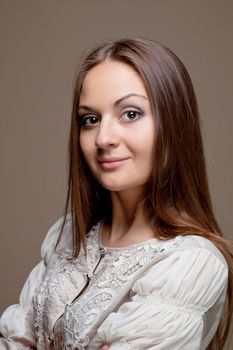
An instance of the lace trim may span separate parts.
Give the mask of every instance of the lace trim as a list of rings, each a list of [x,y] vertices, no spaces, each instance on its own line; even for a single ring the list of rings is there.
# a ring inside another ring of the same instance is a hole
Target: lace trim
[[[45,312],[46,306],[50,299],[56,292],[56,291],[70,275],[76,268],[81,272],[86,271],[87,262],[85,258],[84,252],[85,251],[81,250],[77,261],[72,262],[68,260],[72,253],[72,249],[68,248],[59,252],[54,260],[53,264],[49,265],[48,266],[43,279],[36,292],[34,301],[33,305],[35,317],[35,333],[37,339],[43,339],[44,334],[44,330],[46,327],[46,317]],[[89,263],[90,267],[94,265],[94,260],[93,250],[96,246],[96,234],[93,228],[88,234],[89,241],[88,246],[88,252],[93,254],[89,254]]]
[[[122,292],[122,287],[133,279],[134,275],[140,272],[141,268],[149,263],[157,256],[165,253],[178,245],[177,240],[161,243],[160,245],[148,242],[148,244],[122,250],[115,252],[106,251],[106,259],[102,260],[101,266],[97,273],[93,275],[89,286],[85,291],[74,303],[67,307],[58,327],[55,327],[55,332],[60,332],[62,328],[61,321],[63,324],[64,330],[64,343],[67,349],[71,350],[76,349],[84,350],[84,344],[88,346],[89,340],[88,335],[92,330],[94,326],[98,327],[104,314],[106,315],[110,313],[114,307],[114,302]]]
[[[54,345],[53,349],[61,349],[61,343],[63,348],[68,350],[73,349],[83,350],[89,343],[88,333],[97,326],[104,314],[107,314],[112,311],[114,302],[120,294],[123,286],[131,281],[136,274],[145,266],[151,262],[156,256],[164,254],[179,245],[180,237],[177,237],[173,240],[161,242],[152,239],[138,244],[134,244],[124,248],[105,248],[106,254],[94,274],[93,269],[99,256],[100,238],[99,234],[102,222],[100,222],[91,229],[87,236],[87,259],[82,250],[76,261],[71,262],[67,259],[71,253],[71,249],[66,249],[58,254],[51,265],[48,265],[44,278],[36,293],[36,297],[34,301],[35,319],[35,330],[38,341],[38,349],[40,342],[43,349],[43,341],[48,320],[47,306],[51,297],[55,295],[57,290],[76,268],[83,274],[88,273],[91,278],[89,286],[81,296],[73,303],[66,307],[65,311],[61,318],[55,323]]]
[[[71,255],[71,250],[67,249],[55,259],[54,264],[48,268],[42,281],[36,293],[36,296],[33,305],[35,313],[35,331],[37,339],[43,334],[44,324],[44,312],[45,306],[48,300],[56,291],[59,286],[64,280],[76,267],[72,264],[68,263],[67,258]]]

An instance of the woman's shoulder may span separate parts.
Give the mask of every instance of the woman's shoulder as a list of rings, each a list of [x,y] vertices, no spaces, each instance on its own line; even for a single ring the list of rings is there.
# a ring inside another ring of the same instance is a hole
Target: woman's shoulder
[[[180,248],[184,250],[184,251],[189,250],[192,252],[197,251],[204,251],[219,260],[227,267],[227,263],[224,256],[220,250],[211,239],[209,239],[203,236],[195,235],[185,235],[183,236],[179,236],[183,239],[180,240]]]
[[[57,243],[60,236],[62,225],[64,220],[64,216],[60,217],[55,223],[54,222],[47,232],[41,246],[41,257],[47,262],[50,258],[53,253],[53,252],[63,250],[61,249],[67,248],[71,246],[72,239],[71,224],[71,213],[67,213],[65,223],[62,234],[58,244]]]
[[[191,303],[205,303],[207,300],[216,301],[220,295],[223,295],[227,284],[228,276],[228,266],[223,255],[217,247],[208,239],[204,237],[193,235],[188,235],[184,236],[178,236],[175,240],[177,244],[152,265],[145,272],[134,284],[133,289],[136,293],[147,295],[155,294],[163,299],[174,298],[182,302],[186,301],[187,304]]]

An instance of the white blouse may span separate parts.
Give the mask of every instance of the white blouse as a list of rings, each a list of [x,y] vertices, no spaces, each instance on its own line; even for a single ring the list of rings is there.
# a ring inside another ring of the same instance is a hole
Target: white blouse
[[[100,236],[102,222],[94,226],[87,235],[87,257],[82,250],[78,258],[74,261],[66,260],[71,252],[71,217],[69,214],[62,238],[56,250],[55,246],[63,218],[61,218],[51,227],[46,236],[41,249],[42,260],[31,272],[21,292],[19,304],[8,307],[0,319],[0,350],[16,350],[35,349],[39,350],[58,349],[74,350],[78,349],[97,350],[106,343],[110,344],[110,350],[141,350],[145,349],[162,350],[178,350],[182,349],[193,350],[206,349],[214,335],[219,323],[226,294],[228,278],[228,266],[220,251],[207,239],[197,236],[180,236],[166,242],[154,239],[120,248],[102,247]]]

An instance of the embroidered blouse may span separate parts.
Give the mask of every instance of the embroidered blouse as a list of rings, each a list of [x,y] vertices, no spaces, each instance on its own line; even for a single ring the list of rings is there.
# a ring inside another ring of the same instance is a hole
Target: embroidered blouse
[[[172,240],[162,241],[155,238],[139,243],[120,248],[111,248],[102,246],[100,236],[102,221],[95,225],[87,235],[87,257],[82,250],[75,261],[67,260],[71,252],[71,215],[67,219],[62,238],[57,248],[55,249],[63,218],[59,219],[48,231],[41,248],[42,260],[31,272],[21,292],[19,304],[7,307],[0,320],[0,350],[24,350],[28,349],[47,350],[76,350],[98,350],[106,343],[110,344],[110,350],[141,350],[145,349],[160,350],[205,350],[213,337],[219,323],[226,294],[228,275],[228,266],[222,254],[209,240],[198,236],[179,236]]]

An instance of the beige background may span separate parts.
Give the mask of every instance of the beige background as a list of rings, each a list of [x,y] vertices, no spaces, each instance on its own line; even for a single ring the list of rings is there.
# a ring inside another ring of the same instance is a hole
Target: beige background
[[[1,45],[0,66],[0,117],[1,132],[0,143],[1,157],[0,200],[1,204],[0,273],[1,277],[0,312],[9,304],[17,302],[18,296],[23,283],[30,270],[40,259],[40,244],[47,230],[62,213],[65,196],[67,169],[66,165],[68,134],[70,122],[71,99],[73,78],[79,57],[91,45],[106,38],[118,38],[129,35],[138,35],[156,40],[170,47],[182,59],[190,73],[196,90],[202,117],[211,191],[218,219],[227,237],[232,237],[232,179],[233,175],[232,158],[232,77],[233,50],[232,46],[233,28],[233,2],[225,0],[133,0],[129,1],[109,0],[88,1],[84,0],[0,0],[0,41]]]

